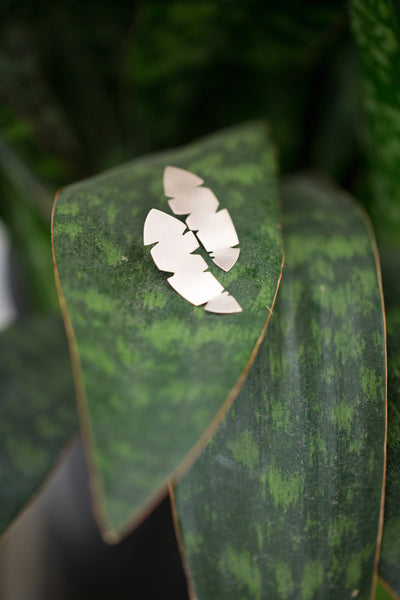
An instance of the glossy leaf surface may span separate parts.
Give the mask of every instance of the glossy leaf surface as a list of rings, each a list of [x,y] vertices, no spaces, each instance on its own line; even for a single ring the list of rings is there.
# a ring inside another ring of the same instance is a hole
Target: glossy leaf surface
[[[265,339],[247,379],[231,410],[207,448],[175,490],[177,514],[193,589],[192,598],[298,600],[359,598],[370,598],[379,529],[384,461],[385,419],[385,347],[383,315],[374,244],[358,207],[346,196],[336,189],[304,179],[296,179],[285,185],[283,194],[285,266],[276,304]]]
[[[226,131],[185,148],[147,157],[105,174],[65,189],[59,197],[54,214],[54,249],[62,291],[66,305],[65,315],[72,339],[72,352],[76,365],[75,374],[81,390],[82,426],[87,439],[99,521],[106,537],[113,540],[166,492],[166,481],[170,477],[176,480],[190,464],[206,440],[198,441],[220,410],[214,428],[240,388],[242,374],[262,333],[275,297],[282,263],[274,153],[263,126],[257,124]],[[143,226],[150,208],[169,212],[162,184],[163,170],[168,165],[177,166],[200,176],[230,213],[240,240],[241,257],[231,271],[224,273],[207,258],[211,271],[238,301],[244,310],[240,314],[222,315],[206,313],[202,307],[194,307],[173,291],[167,281],[167,274],[156,269],[148,247],[143,246]]]
[[[24,505],[37,490],[65,446],[78,431],[78,424],[71,368],[63,324],[60,317],[45,316],[19,322],[0,334],[0,533],[6,528]]]

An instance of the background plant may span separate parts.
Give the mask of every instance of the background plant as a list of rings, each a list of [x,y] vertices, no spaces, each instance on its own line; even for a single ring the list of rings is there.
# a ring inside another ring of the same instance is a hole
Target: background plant
[[[2,136],[0,147],[1,214],[13,238],[13,282],[22,315],[57,310],[49,244],[49,221],[52,199],[56,188],[146,153],[189,142],[204,134],[245,121],[262,118],[269,122],[271,137],[278,148],[281,174],[301,169],[319,171],[330,176],[357,197],[370,212],[377,233],[382,263],[388,326],[389,376],[389,440],[386,520],[380,573],[399,595],[397,567],[399,561],[398,446],[398,292],[398,238],[399,230],[397,125],[399,108],[397,4],[386,2],[352,2],[350,19],[347,3],[330,2],[319,6],[286,0],[277,7],[257,2],[239,2],[232,6],[222,2],[198,2],[190,6],[181,2],[100,5],[96,2],[29,5],[9,1],[2,9],[2,41],[0,77]],[[285,571],[280,571],[281,590],[285,590]],[[47,457],[50,465],[55,449]],[[32,436],[32,447],[39,446]],[[23,500],[28,490],[21,490]]]

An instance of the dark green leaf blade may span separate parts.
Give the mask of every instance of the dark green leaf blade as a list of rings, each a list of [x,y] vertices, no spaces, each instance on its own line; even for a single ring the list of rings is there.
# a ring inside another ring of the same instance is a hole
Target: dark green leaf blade
[[[19,322],[0,334],[0,534],[6,528],[38,488],[65,446],[78,431],[78,424],[72,375],[65,334],[61,318],[57,316],[41,316]]]
[[[375,600],[398,600],[398,596],[395,593],[387,584],[381,577],[378,577],[376,591],[375,596]]]
[[[400,300],[400,248],[394,253],[393,248],[382,253],[382,264],[383,286],[385,301],[387,329],[388,373],[388,433],[387,466],[385,504],[385,516],[379,573],[400,597]]]
[[[364,102],[368,118],[369,132],[368,146],[369,160],[369,198],[370,208],[379,243],[384,238],[385,244],[397,244],[400,230],[400,165],[400,104],[399,100],[400,88],[400,30],[393,4],[390,0],[351,0],[352,27],[357,44],[364,78]]]
[[[385,341],[381,294],[373,243],[358,208],[345,196],[335,189],[303,179],[295,180],[284,187],[284,229],[285,267],[277,301],[267,334],[248,377],[231,410],[205,451],[176,488],[176,510],[189,571],[197,599],[274,599],[295,600],[359,598],[370,598],[379,531],[384,463],[385,419]]]
[[[276,293],[282,262],[274,152],[263,125],[257,124],[225,131],[188,147],[146,158],[64,190],[54,210],[54,250],[66,308],[65,314],[72,339],[72,352],[78,365],[77,355],[83,370],[77,367],[76,376],[81,388],[82,426],[87,437],[98,518],[105,536],[112,540],[136,520],[165,492],[168,477],[179,478],[207,441],[200,439],[214,418],[211,428],[215,428],[240,388],[243,373],[266,323]],[[241,255],[231,272],[224,273],[209,262],[211,271],[243,307],[243,312],[232,315],[211,314],[186,302],[168,285],[167,275],[155,267],[148,248],[143,246],[143,225],[150,208],[157,208],[170,213],[162,185],[163,170],[167,165],[178,166],[201,176],[231,215],[240,240]]]
[[[382,259],[382,272],[387,324],[388,368],[388,453],[385,508],[385,517],[379,573],[388,584],[400,595],[400,398],[400,213],[400,147],[399,143],[400,127],[400,36],[398,3],[387,0],[352,0],[352,23],[364,75],[364,98],[369,127],[369,143],[368,147],[370,172],[369,201]]]

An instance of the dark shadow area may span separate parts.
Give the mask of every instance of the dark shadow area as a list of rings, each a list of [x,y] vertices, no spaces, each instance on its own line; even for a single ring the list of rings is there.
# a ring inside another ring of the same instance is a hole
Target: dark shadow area
[[[91,510],[86,466],[81,443],[76,441],[42,494],[12,530],[0,554],[1,600],[76,600],[145,599],[188,600],[186,582],[175,537],[169,500],[165,499],[145,521],[119,544],[107,545],[102,540]]]

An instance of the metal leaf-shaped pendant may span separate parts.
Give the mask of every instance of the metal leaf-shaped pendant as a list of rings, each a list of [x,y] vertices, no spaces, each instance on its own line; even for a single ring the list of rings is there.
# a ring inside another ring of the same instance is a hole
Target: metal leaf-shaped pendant
[[[210,189],[202,186],[204,182],[200,177],[180,168],[169,166],[164,170],[164,191],[166,196],[170,198],[169,205],[173,212],[178,215],[189,215],[186,220],[188,228],[196,233],[198,238],[216,265],[225,271],[229,271],[237,261],[241,250],[235,247],[240,243],[233,223],[227,208],[217,212],[219,201]]]
[[[204,304],[206,311],[223,314],[241,312],[242,308],[235,298],[229,294],[208,269],[206,261],[198,254],[192,254],[199,246],[199,240],[216,265],[225,271],[229,271],[234,265],[239,257],[240,249],[236,247],[239,242],[233,223],[227,208],[217,212],[219,202],[211,190],[202,186],[203,180],[193,173],[176,167],[167,166],[164,171],[163,183],[166,196],[171,198],[168,203],[174,213],[180,215],[189,215],[186,220],[187,227],[191,230],[185,233],[186,227],[181,221],[157,209],[153,209],[148,213],[144,227],[144,245],[156,244],[151,251],[152,258],[159,269],[174,274],[167,280],[177,293],[196,306]]]
[[[160,270],[174,273],[168,280],[169,284],[185,299],[196,306],[204,304],[206,311],[224,314],[241,312],[242,308],[233,296],[229,294],[208,269],[206,261],[198,254],[191,253],[200,247],[195,235],[191,231],[184,233],[186,227],[184,223],[162,211],[155,209],[151,209],[147,216],[144,226],[144,245],[156,244],[151,250],[152,257],[156,265]]]

